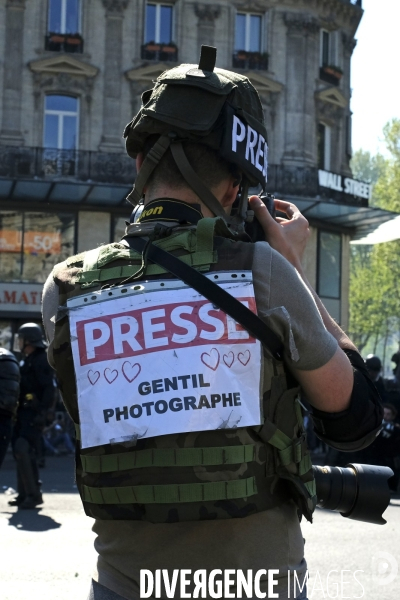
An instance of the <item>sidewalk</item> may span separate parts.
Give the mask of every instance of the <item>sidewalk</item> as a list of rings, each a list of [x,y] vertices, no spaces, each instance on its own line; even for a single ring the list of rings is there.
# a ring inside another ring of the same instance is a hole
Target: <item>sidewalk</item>
[[[6,503],[11,497],[4,492],[7,488],[16,486],[15,463],[9,454],[0,472],[0,532],[1,548],[0,575],[0,600],[86,600],[91,578],[96,562],[96,554],[93,547],[95,536],[91,530],[93,520],[85,516],[73,478],[73,459],[69,457],[46,457],[47,467],[41,470],[44,494],[44,505],[37,510],[19,511]],[[310,576],[310,600],[322,600],[326,598],[350,598],[361,597],[365,600],[399,600],[400,578],[397,574],[388,586],[376,583],[378,559],[389,555],[400,567],[400,494],[392,497],[390,505],[385,514],[388,524],[380,526],[348,520],[333,512],[316,509],[313,526],[303,519],[302,526],[303,534],[306,539],[306,555]],[[336,595],[338,586],[343,586],[343,593]],[[360,585],[352,575],[356,572]]]
[[[46,468],[40,470],[43,492],[44,504],[36,510],[19,511],[13,507],[9,507],[7,503],[13,496],[7,493],[8,488],[16,488],[15,464],[11,454],[8,454],[0,470],[0,535],[2,551],[2,559],[0,563],[0,600],[86,600],[92,575],[96,562],[96,554],[93,547],[94,535],[91,530],[93,521],[84,514],[74,481],[73,458],[64,456],[46,457]]]

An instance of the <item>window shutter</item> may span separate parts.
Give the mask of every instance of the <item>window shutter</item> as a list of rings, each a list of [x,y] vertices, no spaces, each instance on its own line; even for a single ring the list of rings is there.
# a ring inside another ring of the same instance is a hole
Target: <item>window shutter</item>
[[[338,37],[339,33],[338,31],[334,31],[330,33],[330,54],[329,61],[331,65],[335,66],[339,66],[338,47]]]

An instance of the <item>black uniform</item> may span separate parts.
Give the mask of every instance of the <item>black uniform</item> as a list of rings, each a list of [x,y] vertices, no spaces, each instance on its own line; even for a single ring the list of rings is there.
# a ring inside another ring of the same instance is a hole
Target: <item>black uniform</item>
[[[37,460],[41,444],[41,434],[45,421],[46,412],[53,402],[54,395],[53,374],[52,370],[48,363],[46,352],[43,348],[35,348],[35,350],[21,362],[21,376],[20,397],[16,424],[14,429],[12,442],[14,455],[17,462],[18,490],[18,505],[26,498],[38,500],[41,496]]]
[[[13,418],[16,413],[19,395],[20,370],[17,359],[11,352],[3,348],[0,348],[0,467],[4,459],[12,434],[12,426]]]

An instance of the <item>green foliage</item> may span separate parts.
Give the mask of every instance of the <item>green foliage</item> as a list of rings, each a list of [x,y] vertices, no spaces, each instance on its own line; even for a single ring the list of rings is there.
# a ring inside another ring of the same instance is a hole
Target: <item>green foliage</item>
[[[374,184],[376,183],[386,167],[386,160],[380,153],[375,156],[371,156],[370,152],[359,149],[353,154],[350,165],[353,173],[354,178],[363,181]]]
[[[352,248],[350,279],[350,331],[352,338],[361,352],[373,339],[375,347],[378,340],[385,340],[385,349],[388,338],[400,333],[400,240],[371,246],[356,246]],[[373,183],[373,205],[389,210],[400,212],[400,119],[394,119],[384,127],[385,141],[391,156],[387,160],[380,155],[372,156],[367,152],[360,150],[354,154],[351,165],[355,177]]]

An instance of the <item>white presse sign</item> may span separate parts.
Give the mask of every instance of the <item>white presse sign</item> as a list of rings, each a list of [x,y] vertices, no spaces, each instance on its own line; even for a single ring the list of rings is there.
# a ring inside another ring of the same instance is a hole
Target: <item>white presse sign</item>
[[[81,306],[70,311],[70,328],[77,385],[82,444],[83,448],[168,434],[249,426],[261,424],[260,395],[261,361],[261,344],[232,319],[191,288],[184,287],[172,290],[151,291]],[[254,289],[251,281],[235,281],[219,284],[256,313]]]

